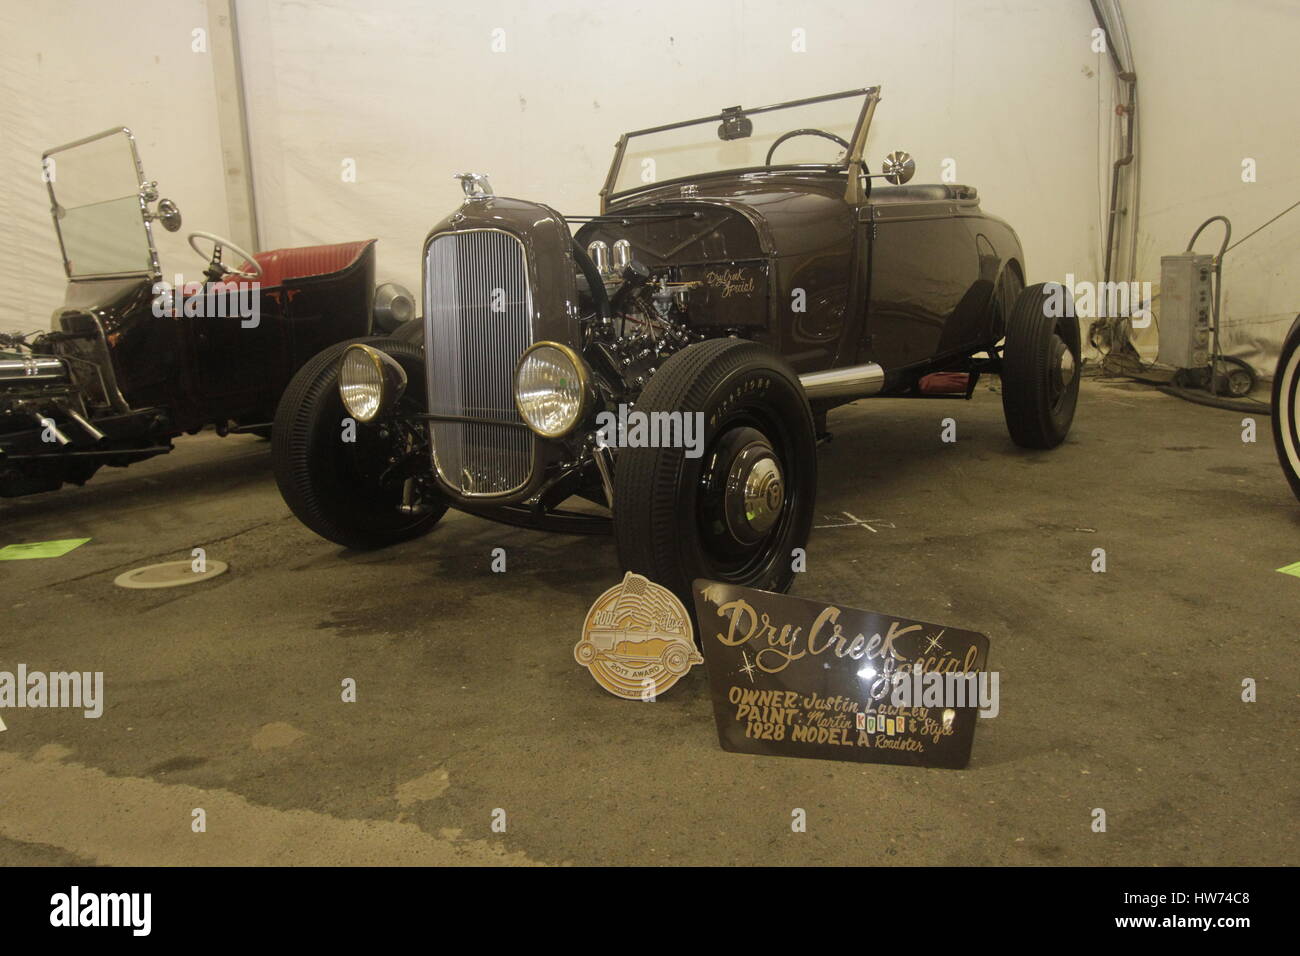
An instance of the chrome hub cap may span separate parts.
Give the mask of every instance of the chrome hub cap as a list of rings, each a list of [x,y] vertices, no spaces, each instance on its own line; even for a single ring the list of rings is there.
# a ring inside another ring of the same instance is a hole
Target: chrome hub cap
[[[1051,401],[1054,406],[1059,406],[1071,388],[1077,373],[1076,360],[1067,343],[1060,336],[1052,335],[1051,344],[1053,360],[1050,366],[1049,392]]]
[[[1068,387],[1072,383],[1076,369],[1074,357],[1071,351],[1062,343],[1063,349],[1059,359],[1059,373],[1063,389]]]
[[[785,501],[784,485],[780,465],[772,448],[766,441],[754,441],[744,447],[733,460],[729,469],[725,489],[724,511],[729,531],[738,541],[748,544],[759,542],[776,523],[781,514]]]

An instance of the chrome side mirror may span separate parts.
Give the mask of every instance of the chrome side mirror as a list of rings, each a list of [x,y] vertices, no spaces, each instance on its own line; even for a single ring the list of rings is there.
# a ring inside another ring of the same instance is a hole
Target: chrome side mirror
[[[182,215],[177,205],[169,199],[161,199],[153,216],[159,221],[168,232],[177,232],[182,227]]]
[[[905,184],[911,180],[915,173],[915,161],[907,151],[898,150],[892,152],[885,157],[882,166],[883,177],[892,184],[897,185]]]

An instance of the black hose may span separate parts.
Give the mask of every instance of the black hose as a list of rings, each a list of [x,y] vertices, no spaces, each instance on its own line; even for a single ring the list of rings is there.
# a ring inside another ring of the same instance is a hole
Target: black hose
[[[1158,391],[1196,404],[1251,414],[1272,415],[1272,409],[1269,404],[1247,399],[1241,400],[1225,398],[1198,390],[1189,389],[1172,384],[1158,387]]]

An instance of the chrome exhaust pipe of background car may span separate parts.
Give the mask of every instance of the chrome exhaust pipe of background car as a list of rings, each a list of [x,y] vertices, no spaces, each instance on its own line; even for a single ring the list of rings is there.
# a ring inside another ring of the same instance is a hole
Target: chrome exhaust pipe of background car
[[[866,364],[832,369],[799,375],[799,379],[809,400],[836,397],[865,397],[876,394],[885,386],[885,370],[875,362]]]
[[[64,410],[68,417],[78,424],[92,439],[95,443],[101,443],[105,441],[107,436],[82,416],[74,410],[66,408]]]
[[[48,429],[55,440],[59,445],[64,446],[71,444],[71,440],[58,428],[53,419],[36,410],[32,410],[30,413],[32,417],[43,430]]]

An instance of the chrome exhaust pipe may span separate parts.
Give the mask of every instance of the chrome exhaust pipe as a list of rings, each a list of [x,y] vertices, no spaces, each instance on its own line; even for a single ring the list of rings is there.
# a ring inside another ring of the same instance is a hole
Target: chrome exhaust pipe
[[[878,393],[885,385],[885,370],[875,362],[861,365],[844,367],[803,374],[798,377],[809,400],[836,397],[866,397]]]
[[[74,410],[70,409],[64,409],[65,413],[75,422],[97,443],[103,443],[106,439],[106,435],[92,424],[86,419]]]
[[[56,441],[59,445],[64,446],[71,444],[71,440],[60,430],[52,418],[41,413],[41,412],[33,410],[30,414],[40,427],[43,430],[48,428]]]

